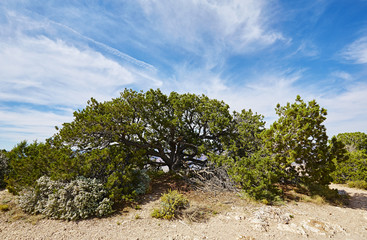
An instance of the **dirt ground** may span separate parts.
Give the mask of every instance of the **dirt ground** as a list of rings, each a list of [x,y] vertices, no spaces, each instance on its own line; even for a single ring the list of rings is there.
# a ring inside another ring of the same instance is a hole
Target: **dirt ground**
[[[186,196],[190,201],[190,208],[180,219],[171,221],[155,219],[150,216],[152,209],[158,205],[159,199],[159,193],[146,195],[144,201],[138,205],[126,208],[109,217],[100,219],[96,218],[74,222],[50,220],[37,216],[31,217],[9,211],[0,213],[0,239],[83,239],[203,239],[223,239],[227,240],[236,239],[321,239],[367,239],[367,191],[349,188],[341,185],[330,186],[350,195],[350,202],[348,206],[336,206],[306,202],[290,202],[280,206],[268,206],[247,201],[232,193],[221,193],[185,192]],[[6,190],[0,192],[0,202],[7,202],[11,196]]]

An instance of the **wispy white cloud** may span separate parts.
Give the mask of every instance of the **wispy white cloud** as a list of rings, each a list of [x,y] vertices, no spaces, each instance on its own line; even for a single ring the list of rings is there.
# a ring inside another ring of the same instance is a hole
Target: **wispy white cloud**
[[[336,72],[332,72],[331,74],[334,78],[335,77],[342,79],[346,81],[350,81],[354,78],[353,77],[351,74],[344,71],[334,71]]]
[[[83,35],[77,31],[70,27],[60,23],[47,19],[47,21],[51,23],[59,26],[63,28],[88,41],[93,43],[98,46],[102,47],[105,51],[110,53],[116,56],[121,58],[126,61],[142,68],[155,72],[158,70],[153,66],[144,62],[134,58],[122,52],[103,43],[95,40],[89,37]]]
[[[334,135],[345,132],[366,131],[367,107],[367,83],[357,83],[352,85],[348,85],[346,91],[340,94],[322,98],[319,99],[320,104],[325,106],[327,108],[328,112],[326,123],[327,128],[330,135]]]
[[[43,141],[43,140],[52,136],[56,131],[54,126],[61,126],[62,123],[72,121],[72,109],[64,109],[59,113],[41,111],[33,109],[29,109],[22,107],[17,108],[0,108],[0,144],[2,148],[11,149],[17,143],[23,140],[31,142],[35,140]]]
[[[319,55],[319,51],[315,45],[315,44],[310,41],[302,41],[300,45],[297,49],[293,54],[294,55],[299,53],[305,56],[310,57],[315,57]]]
[[[172,81],[173,85],[166,85],[166,92],[173,90],[184,92],[194,92],[199,94],[204,93],[210,97],[222,100],[230,105],[231,109],[238,111],[245,109],[251,109],[256,112],[265,116],[268,128],[278,117],[275,112],[275,108],[277,103],[284,105],[288,102],[293,103],[297,95],[300,95],[306,102],[315,99],[320,106],[328,110],[328,115],[325,124],[329,137],[342,132],[366,131],[365,120],[367,117],[367,84],[359,83],[348,84],[343,85],[343,91],[336,94],[334,89],[327,90],[316,83],[307,85],[301,84],[304,80],[305,76],[305,71],[291,71],[293,70],[279,71],[271,70],[264,72],[260,72],[249,79],[243,79],[243,84],[232,84],[218,74],[212,73],[205,71],[182,69],[179,75],[180,81]],[[344,71],[336,71],[330,75],[341,78],[345,80],[349,83],[353,80],[353,76]]]
[[[343,50],[341,55],[345,58],[344,59],[351,61],[358,64],[366,64],[367,62],[367,36],[362,36],[364,37],[361,37],[352,43],[350,44]]]
[[[321,58],[323,53],[315,36],[308,37],[301,32],[294,33],[305,22],[317,23],[323,16],[329,2],[324,0],[309,4],[295,4],[298,10],[291,14],[284,10],[279,13],[277,8],[278,0],[176,0],[139,0],[135,1],[111,1],[111,10],[96,2],[86,4],[55,1],[44,4],[40,1],[25,1],[19,4],[0,5],[0,38],[0,149],[4,142],[18,142],[23,139],[43,139],[53,134],[55,125],[71,121],[73,110],[84,107],[87,100],[92,96],[101,102],[116,97],[125,86],[145,90],[159,87],[167,93],[171,91],[203,93],[212,98],[223,100],[234,110],[251,109],[265,116],[269,126],[277,117],[274,110],[276,103],[284,104],[292,102],[299,93],[306,101],[314,99],[329,111],[327,126],[330,135],[345,131],[366,130],[362,120],[366,118],[366,85],[354,83],[363,82],[362,75],[339,66],[327,68],[341,70],[313,75],[311,71],[318,71],[314,66],[318,65],[316,56]],[[362,37],[344,48],[341,55],[346,60],[360,64],[367,64],[367,37]],[[279,17],[294,19],[312,12],[311,20],[302,21],[289,31],[284,33],[279,30]],[[297,62],[288,62],[297,53]],[[317,80],[326,75],[326,80]],[[305,55],[308,60],[303,62]]]
[[[15,12],[6,11],[7,22],[0,25],[0,108],[0,146],[10,147],[9,142],[18,142],[23,139],[37,139],[41,140],[51,136],[54,131],[54,126],[59,125],[66,121],[72,120],[72,111],[85,106],[87,100],[93,97],[100,101],[109,100],[113,97],[117,97],[125,87],[135,85],[143,88],[158,87],[163,83],[155,77],[156,69],[152,66],[129,56],[105,44],[84,36],[68,27],[46,19],[39,20],[22,15]],[[87,45],[93,43],[104,50],[103,52],[117,57],[120,61],[109,58]],[[75,38],[61,40],[55,32],[59,32],[61,27]],[[60,111],[60,107],[68,109],[68,111]],[[8,103],[13,107],[7,109]],[[24,108],[25,103],[29,108]]]
[[[32,17],[9,10],[4,10],[6,22],[0,25],[0,74],[2,86],[0,90],[0,101],[13,101],[40,104],[52,104],[72,106],[79,106],[92,96],[105,101],[115,95],[129,84],[140,84],[146,87],[158,87],[163,83],[156,78],[157,70],[151,65],[130,56],[118,50],[84,35],[65,25],[35,14],[31,13]],[[102,53],[90,47],[90,43],[103,49]],[[119,59],[119,62],[104,55],[111,54]],[[60,40],[66,36],[65,32],[70,36]]]
[[[265,116],[268,122],[268,126],[277,118],[274,110],[276,103],[285,104],[288,102],[293,101],[298,93],[302,96],[310,96],[311,89],[303,89],[296,86],[296,82],[302,77],[302,71],[295,72],[290,70],[278,72],[277,71],[259,72],[250,78],[246,77],[239,81],[240,83],[234,84],[222,77],[220,73],[214,73],[204,69],[188,69],[184,67],[176,70],[178,79],[170,81],[170,84],[165,85],[166,92],[173,90],[181,92],[193,92],[199,94],[203,93],[212,98],[222,100],[228,104],[232,110],[240,111],[243,109],[251,109]]]
[[[0,49],[0,76],[2,83],[2,87],[0,91],[0,101],[6,101],[25,102],[37,104],[61,104],[69,106],[77,106],[84,103],[92,96],[105,100],[108,97],[114,96],[123,87],[136,81],[137,76],[133,74],[127,69],[115,62],[106,58],[99,53],[89,50],[80,50],[60,40],[54,41],[45,37],[31,38],[24,35],[21,39],[17,39],[15,43],[3,43]]]
[[[269,10],[270,6],[269,1],[257,0],[252,0],[242,1],[238,0],[222,1],[200,0],[157,1],[145,0],[139,0],[146,16],[157,33],[164,37],[166,41],[183,43],[183,47],[200,52],[208,49],[208,44],[213,48],[235,52],[253,51],[257,48],[273,44],[275,41],[284,39],[281,33],[270,29],[268,26],[271,15]]]

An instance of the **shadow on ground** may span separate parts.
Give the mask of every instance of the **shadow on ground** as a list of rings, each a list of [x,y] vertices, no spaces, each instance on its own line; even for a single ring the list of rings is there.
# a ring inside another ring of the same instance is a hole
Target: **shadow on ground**
[[[349,198],[348,204],[343,207],[346,207],[354,209],[358,209],[367,210],[367,190],[364,190],[355,188],[351,188],[344,185],[338,184],[331,184],[331,188],[338,189],[339,192],[344,192],[348,194]]]
[[[353,194],[348,194],[350,195],[350,199],[349,202],[348,207],[355,209],[358,209],[367,210],[367,193],[351,193]]]

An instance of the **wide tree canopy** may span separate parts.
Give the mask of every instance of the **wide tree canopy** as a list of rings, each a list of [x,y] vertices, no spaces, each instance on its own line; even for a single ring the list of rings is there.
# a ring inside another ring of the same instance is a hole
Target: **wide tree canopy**
[[[185,165],[204,165],[206,161],[200,158],[209,151],[219,153],[223,151],[222,142],[228,140],[233,129],[233,118],[229,111],[229,106],[221,101],[210,99],[203,95],[199,96],[194,94],[179,94],[173,91],[168,97],[159,90],[150,90],[146,92],[138,92],[126,89],[119,98],[101,103],[92,98],[85,109],[74,113],[74,122],[64,124],[55,138],[70,146],[77,152],[87,153],[96,149],[100,150],[115,145],[121,145],[133,150],[144,150],[152,165],[166,165],[170,170],[179,169]]]

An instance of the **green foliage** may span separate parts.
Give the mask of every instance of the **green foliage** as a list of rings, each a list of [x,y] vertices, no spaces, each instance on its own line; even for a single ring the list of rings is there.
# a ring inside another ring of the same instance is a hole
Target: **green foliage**
[[[351,152],[348,152],[348,160],[336,164],[336,169],[332,174],[333,179],[337,183],[345,183],[348,181],[367,181],[367,154],[366,150],[355,150]]]
[[[355,132],[351,133],[341,133],[337,135],[337,139],[345,144],[346,147],[349,152],[352,152],[360,150],[366,150],[367,152],[367,135],[366,133],[358,132]]]
[[[87,152],[93,149],[104,149],[116,145],[129,149],[134,152],[138,151],[144,151],[151,164],[168,166],[170,170],[179,169],[191,164],[205,164],[205,162],[197,159],[209,151],[222,151],[221,140],[227,136],[230,130],[232,117],[228,110],[229,106],[217,100],[210,99],[204,95],[200,96],[193,94],[179,94],[173,91],[168,97],[159,90],[150,90],[144,93],[126,89],[120,97],[101,104],[92,98],[85,109],[74,113],[75,120],[70,123],[65,123],[59,134],[63,142],[81,152]],[[154,160],[158,158],[162,159],[163,163]]]
[[[241,157],[248,157],[262,148],[263,143],[260,134],[264,131],[265,127],[265,123],[263,120],[263,116],[256,113],[253,113],[250,108],[250,111],[242,110],[241,113],[234,112],[233,125],[233,129],[231,133],[229,141],[225,141],[225,148],[227,152],[230,156]]]
[[[277,199],[281,192],[275,185],[279,181],[278,176],[278,171],[276,163],[268,154],[262,151],[258,151],[249,157],[245,157],[239,158],[228,166],[230,166],[228,172],[232,179],[240,184],[242,188],[248,196],[257,200],[261,200],[264,199],[271,202]]]
[[[277,121],[272,124],[270,128],[264,132],[265,145],[278,164],[282,173],[281,178],[282,182],[287,183],[294,183],[298,184],[302,183],[308,185],[313,184],[328,185],[331,181],[330,173],[334,171],[335,167],[335,161],[343,161],[345,151],[342,143],[338,142],[336,138],[332,139],[332,143],[329,145],[325,127],[323,123],[326,119],[327,111],[319,106],[314,99],[306,104],[298,95],[294,104],[287,103],[287,105],[282,107],[278,104],[275,110],[279,117]]]
[[[0,211],[3,212],[9,211],[10,208],[9,205],[5,204],[0,204]]]
[[[113,145],[108,148],[102,149],[95,149],[89,152],[76,154],[74,161],[75,168],[77,166],[79,172],[78,175],[88,178],[95,178],[100,180],[105,186],[109,194],[109,198],[116,202],[133,200],[138,195],[145,193],[149,185],[150,179],[142,170],[144,159],[140,152],[132,152],[117,145]]]
[[[10,162],[10,171],[7,178],[7,187],[11,192],[16,193],[27,187],[33,187],[37,179],[43,176],[47,176],[54,180],[69,181],[74,180],[77,176],[82,176],[86,178],[95,178],[102,182],[107,190],[110,198],[115,202],[131,200],[138,195],[144,193],[148,186],[150,180],[148,176],[139,169],[142,168],[142,158],[140,152],[129,152],[117,145],[104,149],[94,149],[85,153],[73,151],[65,146],[60,146],[58,139],[48,139],[46,143],[39,143],[35,142],[29,145],[25,142],[21,143],[9,152]]]
[[[160,199],[160,208],[158,209],[154,209],[152,213],[152,217],[158,218],[162,218],[170,220],[178,216],[179,210],[188,207],[189,203],[189,201],[181,194],[176,190],[173,191],[169,190],[168,193],[163,194],[161,198]]]
[[[240,113],[234,113],[235,129],[232,140],[226,146],[226,152],[220,155],[213,153],[209,155],[209,159],[214,162],[219,166],[225,166],[229,175],[234,181],[238,183],[248,196],[257,200],[263,200],[269,202],[271,202],[278,198],[280,192],[275,184],[278,183],[278,177],[279,171],[276,163],[267,152],[262,150],[263,143],[261,137],[261,133],[263,132],[265,123],[261,115],[254,114],[251,110],[247,111],[244,110]]]
[[[344,143],[348,152],[348,160],[341,162],[336,162],[336,169],[332,175],[335,182],[340,183],[352,182],[352,186],[355,182],[357,184],[362,183],[367,180],[367,134],[359,132],[352,133],[344,133],[338,134],[336,138],[340,141]]]
[[[0,188],[4,188],[6,185],[5,180],[4,182],[5,177],[8,173],[9,169],[9,159],[7,155],[7,151],[5,150],[0,150]]]
[[[21,208],[26,212],[32,214],[42,214],[50,218],[55,219],[74,220],[87,218],[93,216],[101,217],[110,214],[112,211],[112,203],[110,199],[106,198],[107,192],[102,183],[95,179],[90,179],[79,177],[75,180],[69,182],[53,181],[47,177],[41,177],[36,182],[35,187],[25,190],[20,193],[19,202]]]
[[[363,189],[367,190],[367,181],[363,180],[357,180],[355,181],[348,181],[347,183],[348,187],[355,188]]]
[[[71,150],[59,148],[52,148],[49,143],[41,143],[35,142],[29,145],[25,140],[16,146],[8,153],[10,170],[6,179],[8,190],[13,193],[17,193],[23,188],[27,186],[33,186],[36,180],[45,175],[50,176],[53,168],[55,169],[58,174],[65,174],[66,170],[68,175],[78,175],[68,166],[72,164],[71,157]]]

